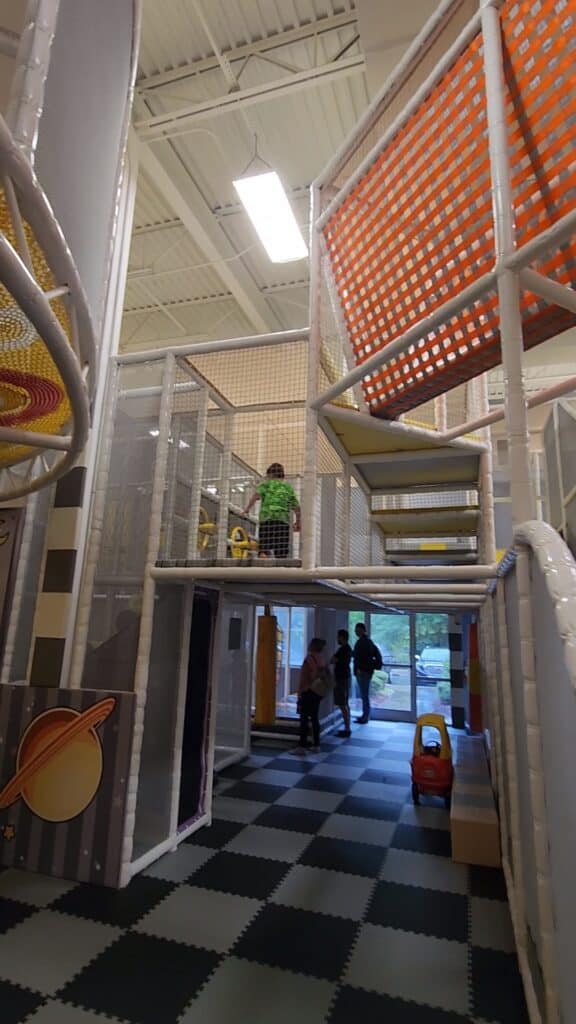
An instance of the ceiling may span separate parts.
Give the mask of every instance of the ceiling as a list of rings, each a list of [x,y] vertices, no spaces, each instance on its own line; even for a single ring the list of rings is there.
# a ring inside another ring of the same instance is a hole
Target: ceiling
[[[438,0],[402,3],[389,0],[167,0],[144,0],[141,50],[133,120],[140,166],[121,344],[123,350],[145,349],[186,339],[192,342],[300,327],[308,322],[308,259],[276,266],[269,261],[235,195],[232,183],[246,168],[256,152],[280,174],[306,238],[309,226],[309,185],[357,122],[379,83],[388,75],[435,6]],[[552,342],[529,355],[528,381],[539,387],[565,376],[575,332],[558,343]],[[498,401],[502,393],[502,370],[491,374],[491,398]]]

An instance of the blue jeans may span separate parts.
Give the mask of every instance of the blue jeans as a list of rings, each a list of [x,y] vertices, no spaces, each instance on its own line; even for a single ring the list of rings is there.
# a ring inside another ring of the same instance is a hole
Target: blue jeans
[[[370,686],[373,674],[371,671],[357,670],[356,673],[356,677],[362,700],[362,717],[369,720],[371,710],[369,694]]]

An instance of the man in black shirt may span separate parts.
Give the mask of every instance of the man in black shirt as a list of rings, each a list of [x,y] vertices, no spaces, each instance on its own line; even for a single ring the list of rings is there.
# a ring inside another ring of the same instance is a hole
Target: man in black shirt
[[[357,640],[353,651],[354,671],[360,691],[363,709],[362,716],[356,720],[358,724],[365,724],[369,721],[371,709],[369,693],[372,677],[375,670],[382,667],[382,660],[380,652],[368,635],[364,623],[358,623],[355,628]]]
[[[338,631],[337,637],[339,645],[332,659],[332,663],[334,671],[334,703],[341,711],[345,728],[337,733],[338,737],[347,738],[351,737],[349,699],[351,680],[351,671],[352,649],[349,643],[349,633],[343,629]]]

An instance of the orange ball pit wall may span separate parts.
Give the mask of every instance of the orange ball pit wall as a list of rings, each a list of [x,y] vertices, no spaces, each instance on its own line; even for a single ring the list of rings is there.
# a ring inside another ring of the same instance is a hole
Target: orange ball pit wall
[[[61,434],[70,419],[71,408],[59,371],[45,344],[4,287],[0,283],[0,426],[48,434]],[[30,227],[24,223],[27,244],[36,280],[45,292],[55,288],[55,281]],[[0,446],[0,467],[16,464],[30,457],[35,449],[3,442]],[[16,238],[4,192],[0,187],[0,229],[16,249]],[[52,308],[66,334],[70,337],[70,323],[63,300],[58,298],[51,301]]]
[[[381,153],[326,224],[322,233],[356,364],[381,351],[411,328],[495,268],[495,254],[482,40],[477,36]],[[519,248],[573,210],[576,195],[576,164],[572,127],[576,119],[576,79],[572,49],[566,45],[567,10],[551,0],[541,0],[536,11],[533,0],[507,0],[501,10],[508,104],[507,115],[516,233]],[[363,379],[362,386],[370,411],[381,418],[393,418],[501,363],[497,295],[493,290],[412,346],[405,354],[392,358]],[[522,301],[524,348],[530,349],[575,324],[576,316],[524,290]],[[533,267],[561,284],[573,284],[576,277],[576,244],[574,240]]]

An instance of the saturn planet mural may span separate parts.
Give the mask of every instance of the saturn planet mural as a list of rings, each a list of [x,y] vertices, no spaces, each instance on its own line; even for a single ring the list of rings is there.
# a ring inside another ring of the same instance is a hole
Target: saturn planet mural
[[[55,823],[69,821],[82,813],[95,797],[102,777],[103,759],[101,742],[96,730],[111,714],[116,704],[115,698],[109,697],[80,712],[70,708],[59,706],[46,711],[34,718],[22,736],[17,753],[15,772],[0,793],[0,810],[9,807],[21,797],[32,813],[47,821]]]

